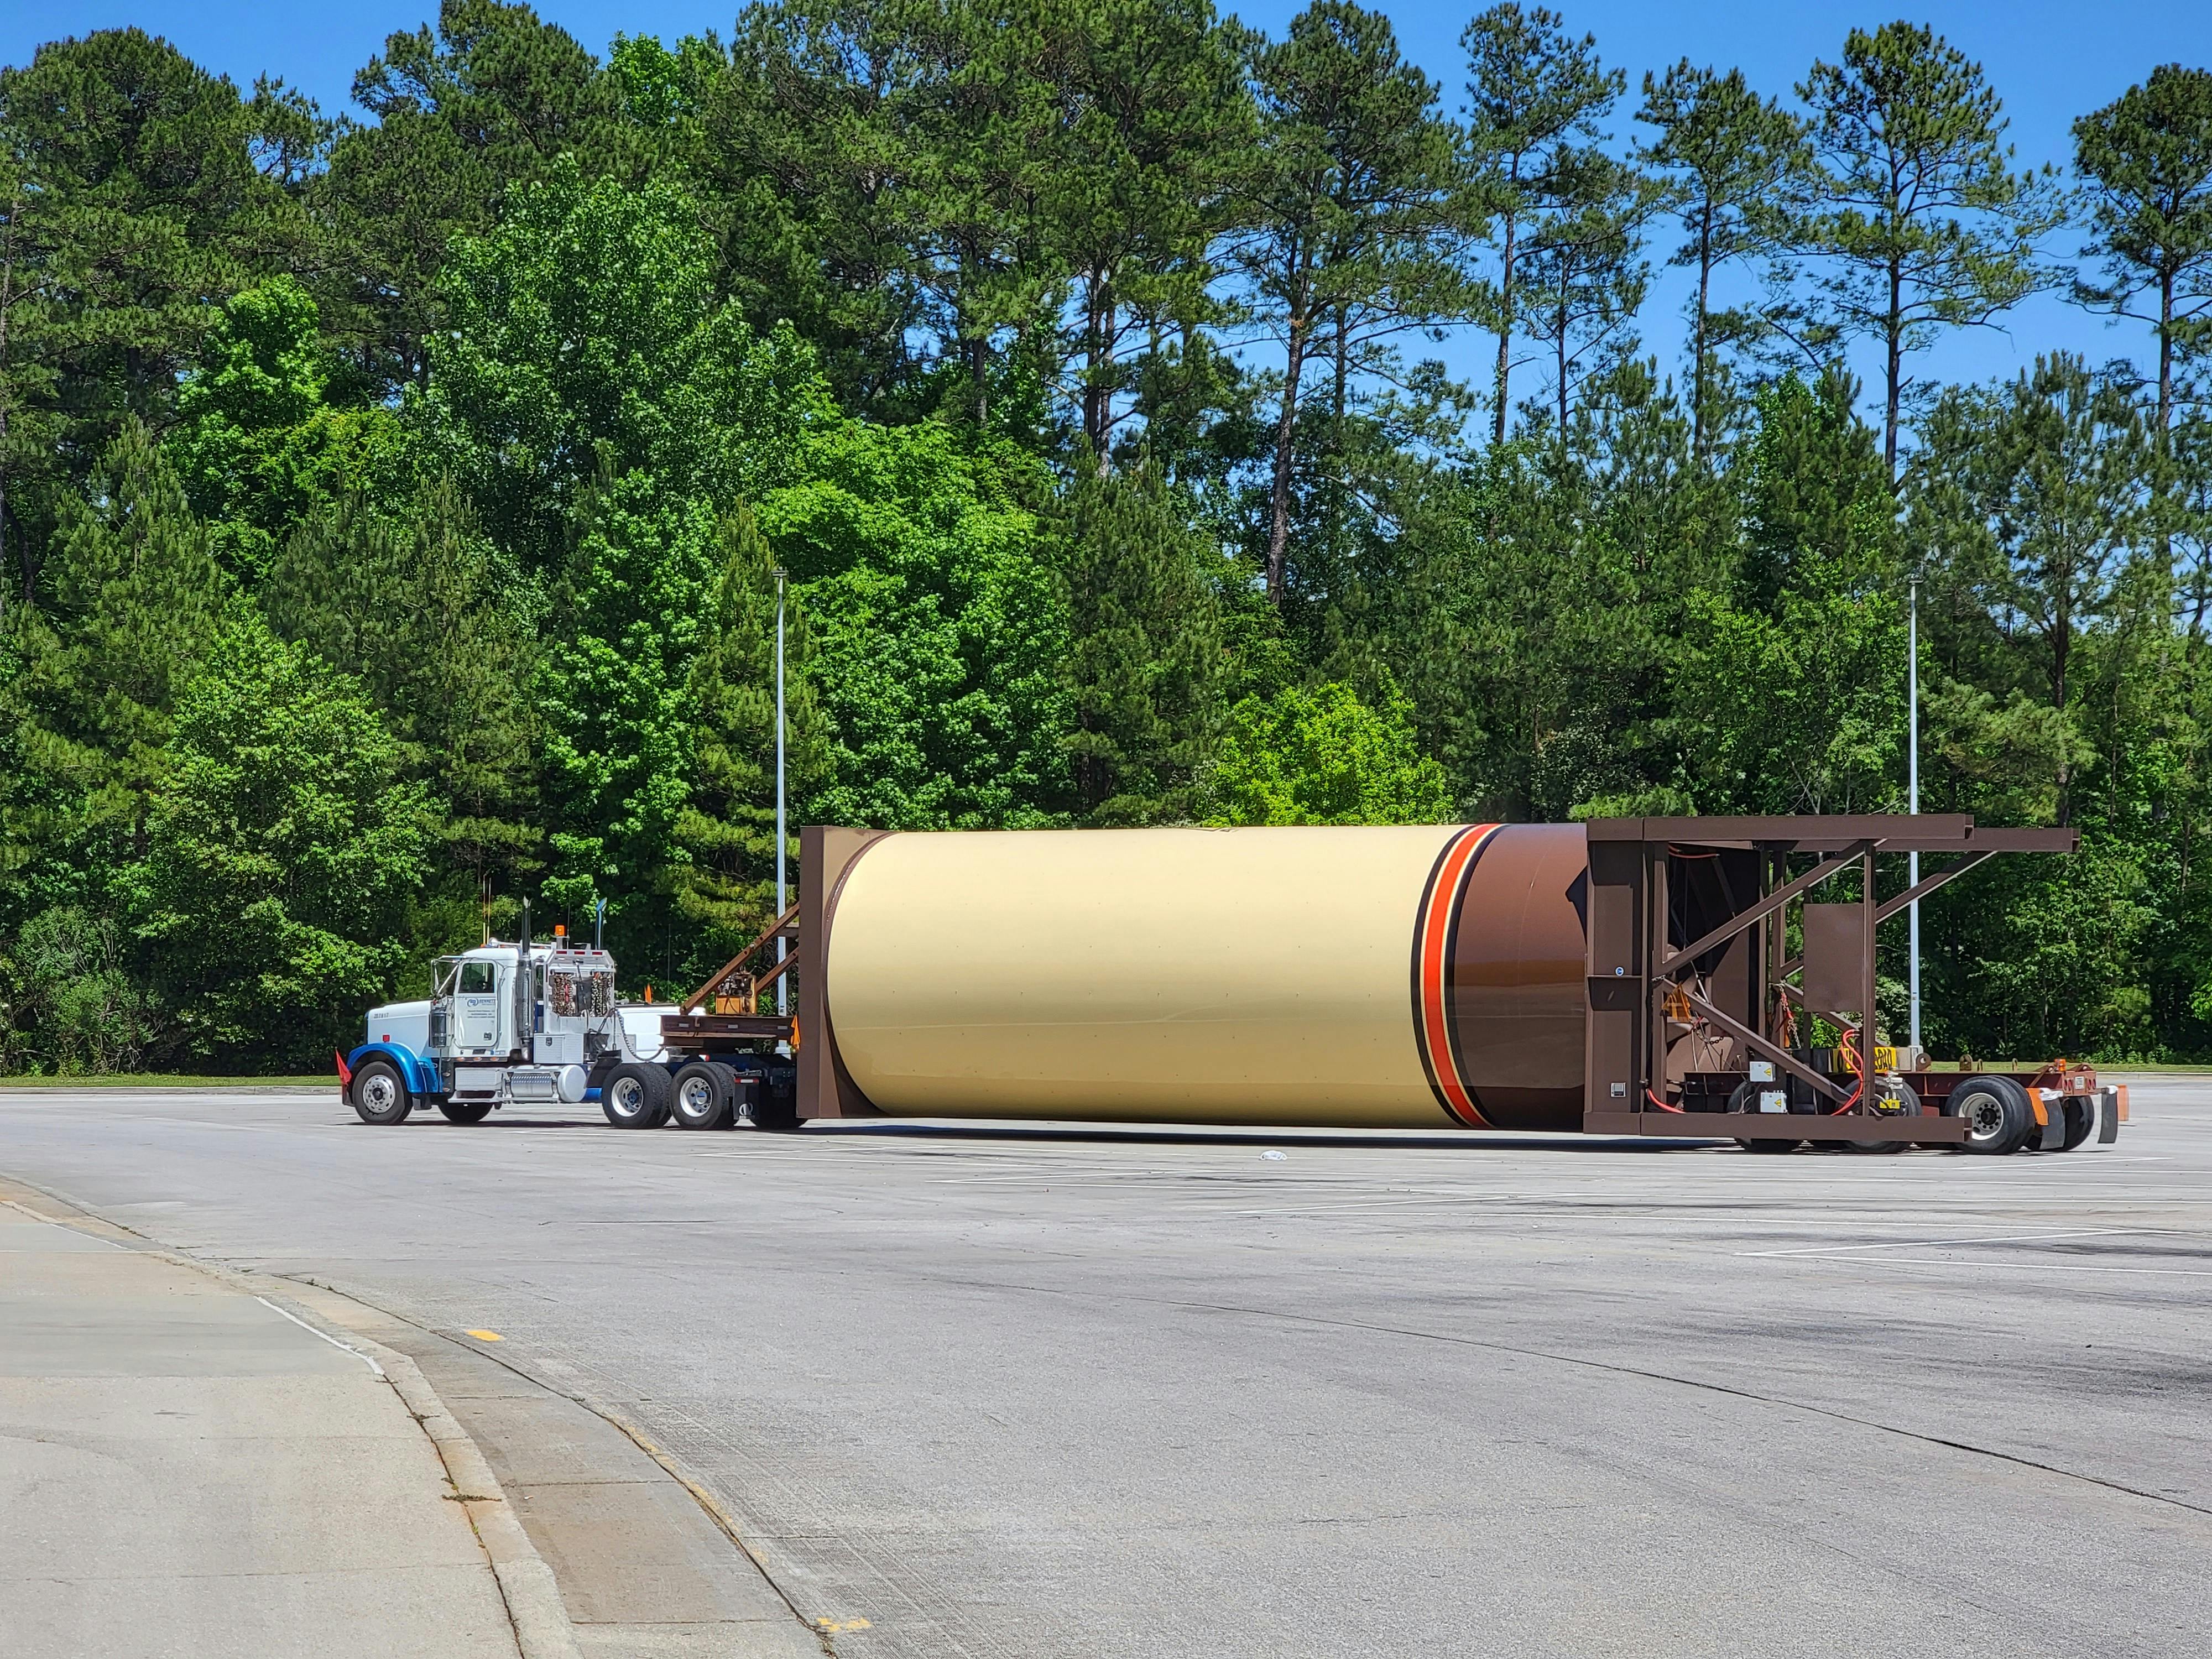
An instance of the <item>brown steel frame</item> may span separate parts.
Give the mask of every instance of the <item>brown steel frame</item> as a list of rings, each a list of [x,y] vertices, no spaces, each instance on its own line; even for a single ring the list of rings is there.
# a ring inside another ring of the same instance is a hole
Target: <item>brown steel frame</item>
[[[1589,1133],[1751,1139],[1892,1141],[1900,1138],[1897,1120],[1836,1113],[1850,1098],[1845,1091],[1774,1039],[1779,999],[1802,994],[1786,981],[1804,964],[1785,952],[1788,907],[1855,864],[1860,871],[1862,920],[1856,974],[1862,1018],[1876,1005],[1876,934],[1881,923],[1999,852],[2075,852],[2077,830],[1980,829],[1964,815],[1842,815],[1808,817],[1600,819],[1589,823],[1584,1128]],[[1835,1106],[1813,1114],[1735,1114],[1677,1109],[1664,1104],[1667,1003],[1676,998],[1751,1054],[1771,1061]],[[1669,941],[1669,867],[1679,856],[1701,857],[1725,850],[1757,854],[1761,895],[1683,947]],[[1910,852],[1960,854],[1958,860],[1885,902],[1876,896],[1877,855]],[[1717,978],[1744,982],[1737,1007],[1724,1007],[1725,990],[1705,996],[1684,982],[1694,961],[1722,951]],[[1906,1138],[1926,1144],[1960,1144],[1966,1127],[1929,1102]],[[1790,876],[1792,855],[1820,854],[1814,869]],[[1860,1045],[1871,1060],[1872,1030]]]

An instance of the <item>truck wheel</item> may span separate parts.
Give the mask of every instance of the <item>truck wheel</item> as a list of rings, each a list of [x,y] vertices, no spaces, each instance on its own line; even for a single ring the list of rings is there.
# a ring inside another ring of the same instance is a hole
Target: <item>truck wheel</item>
[[[1994,1074],[1970,1078],[1951,1090],[1944,1106],[1944,1115],[1966,1118],[1968,1127],[1965,1151],[1988,1155],[2005,1155],[2019,1151],[2035,1128],[2033,1109],[2024,1089],[2011,1079]]]
[[[1876,1095],[1872,1102],[1863,1099],[1856,1115],[1881,1117],[1896,1117],[1902,1121],[1921,1116],[1921,1103],[1916,1092],[1900,1079],[1876,1077]],[[1846,1151],[1871,1153],[1893,1153],[1905,1152],[1912,1144],[1909,1139],[1844,1143]]]
[[[666,1121],[670,1109],[670,1080],[668,1073],[658,1066],[627,1062],[617,1067],[602,1091],[602,1108],[609,1121],[617,1128],[656,1129]]]
[[[457,1124],[475,1124],[483,1121],[493,1109],[492,1103],[473,1103],[443,1100],[439,1103],[439,1109],[448,1121]]]
[[[2093,1103],[2085,1097],[2069,1096],[2064,1097],[2063,1105],[2065,1127],[2062,1150],[2071,1151],[2083,1144],[2089,1137],[2095,1126],[2095,1116]]]
[[[684,1129],[709,1130],[719,1128],[728,1120],[733,1103],[733,1079],[729,1068],[714,1061],[696,1060],[684,1065],[674,1076],[672,1091],[671,1109],[677,1123]]]
[[[778,1097],[767,1087],[767,1079],[762,1079],[757,1087],[750,1119],[751,1127],[757,1130],[775,1133],[794,1133],[800,1129],[803,1122],[797,1110],[795,1099],[790,1095]]]
[[[349,1101],[359,1117],[366,1123],[380,1126],[395,1125],[405,1121],[413,1109],[413,1098],[396,1067],[381,1059],[368,1061],[354,1074],[349,1091]]]
[[[1726,1106],[1728,1112],[1759,1115],[1758,1096],[1761,1090],[1777,1088],[1777,1084],[1757,1084],[1747,1079],[1732,1091]],[[1796,1152],[1803,1143],[1797,1140],[1738,1139],[1737,1145],[1744,1151],[1762,1153],[1784,1153]]]

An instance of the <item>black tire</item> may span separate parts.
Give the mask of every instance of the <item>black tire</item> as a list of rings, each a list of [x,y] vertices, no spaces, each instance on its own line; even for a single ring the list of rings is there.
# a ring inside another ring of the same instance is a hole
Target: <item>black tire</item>
[[[660,1127],[670,1115],[671,1075],[662,1067],[649,1064],[625,1063],[616,1067],[602,1088],[601,1104],[610,1123],[619,1128],[647,1129]]]
[[[1859,1115],[1897,1117],[1902,1127],[1905,1121],[1921,1116],[1922,1103],[1915,1091],[1900,1079],[1875,1077],[1875,1082],[1878,1091],[1875,1103],[1863,1100],[1856,1113]],[[1898,1153],[1907,1150],[1913,1143],[1908,1139],[1844,1143],[1845,1150],[1870,1153]],[[1874,1106],[1886,1104],[1894,1096],[1895,1108],[1888,1110],[1875,1110]]]
[[[1964,1151],[1985,1155],[2007,1155],[2019,1151],[2036,1128],[2033,1109],[2024,1089],[2011,1079],[1996,1074],[1967,1078],[1951,1091],[1945,1103],[1944,1115],[1967,1118],[1970,1127]]]
[[[729,1067],[715,1061],[696,1060],[686,1064],[674,1074],[670,1092],[671,1111],[678,1127],[690,1130],[711,1130],[721,1127],[732,1114],[734,1096],[733,1078]]]
[[[774,1133],[794,1133],[801,1128],[802,1121],[798,1114],[794,1097],[787,1095],[780,1097],[768,1089],[765,1079],[756,1085],[750,1122],[754,1129]]]
[[[1731,1092],[1725,1109],[1731,1113],[1758,1114],[1757,1097],[1761,1090],[1782,1086],[1777,1084],[1759,1084],[1747,1079]],[[1796,1152],[1804,1144],[1798,1140],[1758,1139],[1738,1139],[1737,1145],[1744,1151],[1762,1153],[1784,1153]]]
[[[2095,1111],[2093,1101],[2087,1097],[2069,1096],[2064,1098],[2063,1107],[2065,1127],[2062,1150],[2073,1151],[2087,1140],[2095,1127]]]
[[[482,1122],[493,1109],[493,1102],[459,1102],[450,1100],[442,1100],[438,1103],[440,1110],[448,1121],[457,1124],[469,1125]]]
[[[368,1061],[354,1073],[348,1089],[348,1100],[363,1122],[379,1127],[404,1123],[413,1109],[414,1099],[398,1070],[388,1061],[379,1059]]]

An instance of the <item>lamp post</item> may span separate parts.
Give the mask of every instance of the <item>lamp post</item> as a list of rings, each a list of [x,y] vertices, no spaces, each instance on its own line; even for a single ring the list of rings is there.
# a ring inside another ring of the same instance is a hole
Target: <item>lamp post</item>
[[[1917,595],[1920,578],[1916,572],[1910,582],[1908,640],[1908,812],[1913,816],[1918,813],[1917,684]],[[1922,1035],[1920,922],[1919,901],[1915,897],[1909,905],[1909,1042],[1916,1051],[1920,1048]],[[1908,854],[1908,885],[1917,886],[1920,878],[1919,854],[1916,849]]]
[[[780,919],[787,908],[787,878],[785,683],[785,603],[787,571],[779,565],[772,569],[776,588],[775,682],[775,852],[776,914]],[[787,975],[779,975],[777,983],[779,1016],[788,1016],[789,981]],[[779,932],[775,952],[780,964],[786,957],[788,940]]]

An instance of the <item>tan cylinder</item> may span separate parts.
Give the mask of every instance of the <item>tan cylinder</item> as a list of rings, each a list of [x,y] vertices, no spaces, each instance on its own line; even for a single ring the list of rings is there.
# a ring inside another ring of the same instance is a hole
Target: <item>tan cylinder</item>
[[[1424,826],[897,834],[870,842],[842,874],[825,929],[826,1035],[855,1090],[878,1110],[897,1115],[1014,1117],[1392,1127],[1570,1127],[1579,1109],[1583,952],[1571,889],[1585,862],[1579,827]],[[1482,1091],[1503,1091],[1486,1114]]]

